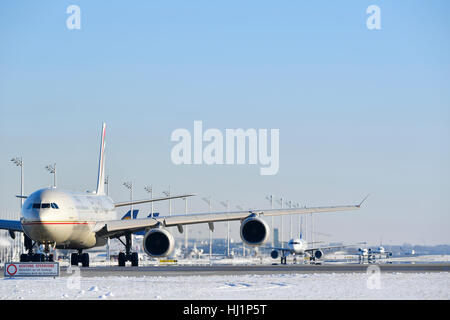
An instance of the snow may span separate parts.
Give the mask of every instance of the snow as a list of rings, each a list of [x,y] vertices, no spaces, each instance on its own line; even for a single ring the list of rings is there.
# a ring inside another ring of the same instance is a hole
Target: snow
[[[204,276],[120,277],[116,276],[100,277],[76,277],[72,276],[56,278],[20,278],[12,279],[0,278],[0,299],[59,299],[66,300],[93,299],[97,300],[128,299],[173,300],[171,299],[190,300],[204,299],[209,300],[219,300],[264,299],[269,300],[280,299],[293,300],[315,299],[450,299],[450,272],[440,273],[381,273],[374,283],[373,276],[363,273],[282,274],[258,275],[224,275]]]

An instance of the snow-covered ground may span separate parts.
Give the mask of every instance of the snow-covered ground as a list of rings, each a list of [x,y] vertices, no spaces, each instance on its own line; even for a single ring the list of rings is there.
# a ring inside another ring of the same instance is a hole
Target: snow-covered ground
[[[450,273],[382,273],[378,276],[361,273],[297,274],[259,275],[190,276],[162,277],[92,277],[86,278],[73,276],[56,278],[10,279],[4,278],[0,279],[0,299],[153,299],[174,299],[189,300],[204,299],[208,300],[273,299],[408,299],[450,299]]]

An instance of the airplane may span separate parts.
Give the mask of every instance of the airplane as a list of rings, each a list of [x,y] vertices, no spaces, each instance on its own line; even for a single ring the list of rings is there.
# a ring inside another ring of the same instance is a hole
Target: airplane
[[[380,243],[378,247],[375,249],[365,247],[363,248],[359,248],[358,251],[357,255],[359,260],[359,263],[364,263],[364,262],[366,258],[368,263],[372,263],[376,262],[376,259],[387,259],[392,256],[392,252],[388,251],[383,247],[381,239],[380,238]]]
[[[358,253],[359,263],[363,263],[366,258],[368,263],[372,263],[376,261],[377,257],[380,259],[384,258],[387,259],[391,256],[392,256],[392,252],[386,251],[384,247],[380,245],[377,249],[373,249],[369,248],[370,249],[364,248],[360,248],[358,249]]]
[[[267,248],[272,249],[271,256],[273,259],[277,259],[279,255],[279,252],[281,252],[281,264],[286,264],[287,255],[292,254],[294,258],[294,263],[298,262],[296,256],[302,256],[309,255],[311,263],[315,263],[316,259],[318,260],[323,257],[323,250],[353,246],[353,245],[326,246],[318,247],[309,247],[310,245],[321,242],[306,242],[302,237],[301,233],[299,238],[290,239],[287,243],[287,247],[269,247]]]
[[[11,237],[15,238],[15,232],[23,233],[25,248],[28,252],[21,255],[21,261],[51,261],[54,257],[50,254],[50,248],[76,250],[71,256],[71,265],[89,267],[89,254],[82,251],[86,249],[105,245],[108,238],[120,240],[125,248],[125,252],[119,252],[118,266],[125,266],[126,262],[130,260],[132,266],[138,266],[138,252],[131,252],[132,244],[131,234],[144,231],[143,246],[144,250],[149,256],[158,258],[170,255],[174,248],[174,238],[168,227],[176,227],[181,234],[185,225],[207,223],[211,231],[214,231],[214,223],[226,221],[241,221],[240,235],[244,243],[250,246],[259,246],[265,243],[268,239],[270,232],[267,224],[261,217],[295,214],[300,214],[354,210],[359,209],[367,197],[358,204],[354,205],[283,209],[270,209],[227,212],[201,213],[187,215],[183,214],[176,215],[122,220],[115,208],[157,201],[189,197],[194,195],[189,194],[160,198],[121,202],[115,202],[105,194],[104,174],[105,142],[106,124],[103,122],[101,134],[97,181],[97,189],[92,192],[72,192],[53,187],[40,189],[27,196],[21,211],[21,220],[0,220],[0,229],[8,230]],[[34,254],[33,249],[34,245],[43,246],[44,253]],[[125,242],[121,240],[121,236],[125,238]]]

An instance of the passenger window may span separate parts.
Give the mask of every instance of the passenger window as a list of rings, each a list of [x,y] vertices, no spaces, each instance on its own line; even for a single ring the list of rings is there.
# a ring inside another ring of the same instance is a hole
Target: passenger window
[[[32,209],[39,209],[40,207],[40,203],[34,203],[32,207],[34,208]]]
[[[50,204],[48,203],[42,203],[41,208],[50,208]]]
[[[51,207],[54,209],[59,209],[59,208],[56,203],[51,203]]]

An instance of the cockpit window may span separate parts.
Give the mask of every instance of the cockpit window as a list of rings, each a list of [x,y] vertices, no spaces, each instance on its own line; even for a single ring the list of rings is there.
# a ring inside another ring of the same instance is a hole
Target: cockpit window
[[[59,206],[55,203],[33,203],[31,206],[31,203],[29,208],[38,209],[43,208],[48,208],[59,209]]]

